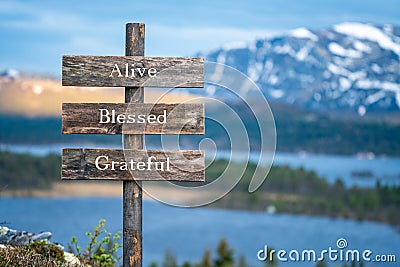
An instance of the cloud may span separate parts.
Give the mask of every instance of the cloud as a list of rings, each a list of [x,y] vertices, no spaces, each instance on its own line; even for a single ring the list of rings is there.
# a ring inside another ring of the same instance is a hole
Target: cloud
[[[255,37],[262,37],[271,36],[272,34],[276,34],[277,31],[275,31],[264,29],[260,29],[254,28],[250,29],[233,27],[183,27],[175,26],[171,27],[154,24],[149,24],[151,25],[146,26],[151,34],[164,37],[180,35],[184,39],[190,40],[197,39],[207,38],[230,39],[247,40],[252,39]]]
[[[43,31],[49,33],[70,34],[83,32],[90,33],[99,33],[99,30],[107,32],[115,28],[116,24],[111,21],[100,21],[100,25],[96,20],[99,19],[94,15],[86,16],[83,14],[78,12],[74,13],[67,10],[63,10],[61,5],[55,8],[48,8],[44,5],[38,5],[33,2],[20,2],[16,1],[11,3],[7,2],[0,2],[0,14],[4,14],[0,18],[0,27],[22,31]]]
[[[148,40],[147,45],[151,54],[160,54],[177,55],[177,53],[182,53],[189,55],[200,51],[201,50],[210,49],[218,47],[225,43],[240,41],[251,41],[260,38],[270,37],[278,33],[280,31],[264,29],[247,29],[232,27],[191,27],[185,26],[181,27],[175,26],[174,27],[154,24],[146,25],[146,33]],[[161,43],[165,45],[158,45]]]
[[[125,23],[131,21],[132,17],[140,21],[146,22],[146,56],[191,56],[197,52],[221,47],[225,43],[240,41],[248,42],[258,38],[263,38],[299,27],[316,28],[330,26],[336,23],[355,18],[360,21],[366,18],[376,17],[375,10],[365,10],[361,12],[351,7],[357,0],[349,0],[347,4],[332,2],[327,6],[315,0],[308,0],[287,5],[288,0],[267,2],[258,0],[250,5],[245,0],[206,0],[196,3],[181,1],[179,5],[159,0],[138,4],[128,0],[122,0],[116,5],[108,1],[96,1],[96,3],[79,0],[57,1],[50,0],[32,1],[17,0],[13,1],[0,1],[0,34],[2,38],[0,53],[2,66],[34,65],[41,69],[53,65],[52,69],[58,69],[61,54],[69,54],[120,55],[124,53],[125,37]],[[41,58],[40,66],[35,62]],[[381,0],[388,3],[395,0]],[[382,9],[387,9],[382,3]]]

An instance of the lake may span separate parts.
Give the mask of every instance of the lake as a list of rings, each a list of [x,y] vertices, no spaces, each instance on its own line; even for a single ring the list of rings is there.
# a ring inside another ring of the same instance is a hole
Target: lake
[[[320,251],[329,247],[336,248],[336,239],[343,238],[347,239],[349,249],[371,250],[375,254],[395,254],[398,262],[400,258],[400,234],[394,228],[380,223],[360,222],[348,220],[278,214],[273,215],[260,212],[233,211],[204,208],[177,208],[161,204],[154,201],[144,201],[143,214],[143,230],[144,266],[148,266],[153,261],[161,262],[167,248],[178,258],[179,262],[186,260],[199,261],[205,249],[210,248],[213,254],[220,239],[224,236],[231,247],[235,249],[238,255],[244,255],[248,263],[258,267],[263,264],[257,260],[257,252],[266,245],[271,246],[275,249],[284,249],[288,251],[294,249],[313,249]],[[50,231],[54,234],[52,240],[66,245],[74,234],[82,244],[87,240],[83,233],[93,228],[101,218],[106,218],[106,229],[112,232],[120,231],[122,227],[122,198],[0,198],[0,221],[7,221],[6,226],[17,229],[22,229],[30,231]],[[280,263],[279,266],[315,266],[315,263]],[[377,266],[400,266],[393,263],[385,263]]]
[[[275,165],[288,165],[292,167],[302,167],[308,170],[314,170],[321,176],[325,178],[332,183],[338,178],[341,178],[346,186],[350,187],[354,185],[362,187],[374,187],[378,179],[382,184],[393,185],[400,185],[400,157],[371,157],[371,155],[367,155],[363,157],[351,156],[314,154],[300,153],[283,153],[277,152],[273,161]],[[61,144],[47,145],[0,145],[0,150],[6,150],[19,153],[28,153],[36,155],[45,155],[49,153],[53,153],[60,154],[63,147],[92,147],[117,148],[113,146],[89,144],[85,145],[65,145]],[[230,155],[229,151],[218,151],[216,155],[217,158],[229,159]],[[243,153],[237,152],[233,154],[232,159],[238,161],[242,160],[247,155]],[[257,162],[258,158],[257,152],[250,155],[250,161]]]
[[[167,248],[177,257],[180,263],[185,260],[199,261],[205,249],[210,248],[213,253],[219,241],[223,236],[239,255],[243,254],[248,262],[255,266],[263,266],[257,259],[257,252],[266,245],[277,250],[281,249],[290,250],[314,249],[318,251],[331,247],[336,248],[336,241],[340,238],[346,238],[350,249],[371,250],[377,254],[395,254],[399,263],[400,233],[392,227],[377,223],[294,215],[277,214],[273,215],[260,212],[233,211],[204,208],[188,209],[171,207],[152,201],[144,201],[143,217],[144,251],[144,266],[148,266],[153,261],[161,262]],[[0,198],[0,221],[7,221],[6,227],[31,231],[53,231],[53,240],[66,245],[74,234],[79,240],[87,241],[84,233],[92,229],[102,217],[107,220],[106,227],[111,232],[121,231],[122,225],[122,198]],[[386,184],[400,184],[400,158],[387,158],[383,157],[361,158],[353,156],[324,155],[288,153],[277,153],[273,164],[312,169],[332,183],[338,177],[342,178],[347,186],[356,185],[366,187],[374,186],[377,179]],[[62,147],[71,145],[28,146],[24,145],[0,145],[0,150],[6,150],[37,155],[45,155],[49,153],[60,153]],[[280,263],[279,266],[315,266],[315,263]],[[367,177],[355,177],[353,172],[364,172],[372,174]],[[229,152],[219,151],[216,157],[225,158],[229,157]],[[380,263],[372,266],[400,266],[393,263]],[[242,154],[234,153],[233,160],[241,160]],[[252,154],[250,158],[254,162],[257,158],[257,154]],[[89,145],[83,147],[92,147],[97,145]]]

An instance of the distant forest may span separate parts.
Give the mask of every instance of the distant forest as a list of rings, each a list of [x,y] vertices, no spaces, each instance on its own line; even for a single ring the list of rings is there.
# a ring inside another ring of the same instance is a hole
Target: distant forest
[[[366,189],[354,187],[346,188],[341,180],[331,185],[323,178],[318,176],[315,172],[305,170],[301,168],[293,168],[286,166],[273,166],[267,178],[259,189],[253,193],[248,192],[249,183],[256,168],[256,164],[248,164],[240,182],[229,194],[211,205],[212,207],[234,209],[265,211],[272,207],[277,213],[285,213],[315,215],[320,215],[324,216],[378,221],[400,226],[400,214],[397,209],[400,205],[400,186],[390,187],[377,184],[375,188]],[[50,155],[43,157],[5,152],[0,152],[0,198],[3,190],[22,189],[26,190],[40,188],[51,189],[52,183],[60,181],[61,156],[55,155]],[[225,169],[229,162],[223,160],[216,160],[206,170],[206,183],[213,182]]]
[[[121,144],[121,136],[113,135],[112,136],[108,135],[62,135],[61,130],[61,118],[51,117],[45,117],[31,118],[19,116],[9,116],[2,114],[4,115],[0,115],[0,144],[39,144],[46,145],[56,143],[73,143],[80,142],[114,144]]]
[[[305,151],[313,153],[338,154],[355,154],[359,152],[372,152],[378,155],[400,156],[400,125],[383,121],[362,119],[332,117],[301,112],[275,109],[274,113],[277,132],[277,152],[292,152]],[[121,144],[121,137],[117,135],[61,135],[61,118],[28,118],[24,117],[0,115],[0,144],[31,144],[74,143]],[[213,139],[217,144],[219,149],[230,149],[226,141],[226,135],[221,134],[221,130],[206,121],[206,132],[205,136],[180,136],[181,143],[188,147],[192,147],[205,137]],[[246,114],[244,111],[242,115],[251,140],[251,146],[255,149],[259,148],[260,142],[258,126],[255,122],[246,118]],[[158,143],[158,136],[147,136],[146,140],[151,143]]]

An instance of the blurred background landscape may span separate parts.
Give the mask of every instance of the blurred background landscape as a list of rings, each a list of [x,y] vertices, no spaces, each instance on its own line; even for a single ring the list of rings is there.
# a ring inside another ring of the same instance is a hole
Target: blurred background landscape
[[[395,1],[338,1],[327,3],[320,1],[255,1],[250,4],[243,1],[214,1],[188,3],[184,1],[137,3],[123,1],[116,7],[103,0],[95,5],[76,1],[64,2],[43,1],[39,4],[21,1],[0,1],[0,135],[0,223],[11,228],[32,231],[52,231],[54,240],[66,245],[74,235],[85,241],[84,234],[102,218],[107,219],[107,227],[114,233],[122,228],[122,188],[120,182],[72,182],[60,180],[60,155],[62,147],[121,147],[121,136],[61,134],[61,102],[124,102],[123,88],[95,88],[61,87],[61,54],[122,55],[124,51],[124,26],[126,22],[141,21],[146,23],[146,56],[197,56],[236,68],[255,82],[268,101],[275,119],[277,142],[275,159],[267,179],[257,191],[251,194],[247,191],[262,141],[252,115],[238,99],[213,86],[207,86],[203,89],[175,90],[162,97],[162,102],[176,103],[202,96],[215,98],[226,103],[238,113],[248,131],[251,141],[251,160],[239,184],[225,197],[209,206],[195,209],[179,209],[160,204],[147,197],[144,206],[144,266],[176,261],[176,265],[204,261],[206,248],[214,251],[222,238],[235,250],[231,266],[262,266],[255,254],[266,245],[279,249],[325,249],[336,244],[338,238],[345,237],[351,248],[370,249],[376,253],[397,255],[397,263],[365,263],[365,266],[399,266],[400,227],[400,41],[400,9]],[[225,134],[210,121],[206,121],[206,136],[184,136],[180,141],[183,149],[196,149],[203,137],[211,138],[217,145],[217,157],[206,170],[207,184],[217,178],[226,168],[230,145]],[[150,89],[145,91],[145,102],[155,102],[166,91]],[[147,135],[146,142],[150,148],[159,148],[157,138]],[[315,263],[278,263],[278,266],[315,266]],[[240,92],[257,107],[257,99],[249,92]],[[240,162],[242,154],[235,151],[234,159]],[[190,200],[196,195],[176,195]],[[329,266],[343,265],[327,262]]]

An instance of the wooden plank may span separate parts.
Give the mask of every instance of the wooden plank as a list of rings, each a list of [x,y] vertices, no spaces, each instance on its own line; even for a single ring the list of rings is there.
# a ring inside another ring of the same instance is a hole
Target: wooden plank
[[[69,86],[117,87],[128,86],[135,87],[141,86],[152,87],[165,87],[200,88],[204,87],[204,60],[200,58],[155,57],[133,56],[86,56],[64,55],[62,59],[62,85]]]
[[[197,150],[184,150],[180,151],[174,150],[161,151],[163,150],[103,149],[73,149],[67,148],[62,150],[62,179],[66,180],[157,180],[180,181],[205,181],[204,169],[205,167],[204,155],[203,151]]]
[[[62,133],[65,134],[164,134],[204,134],[204,105],[200,104],[151,104],[137,103],[133,104],[119,103],[62,103]],[[118,123],[118,116],[121,117]]]

